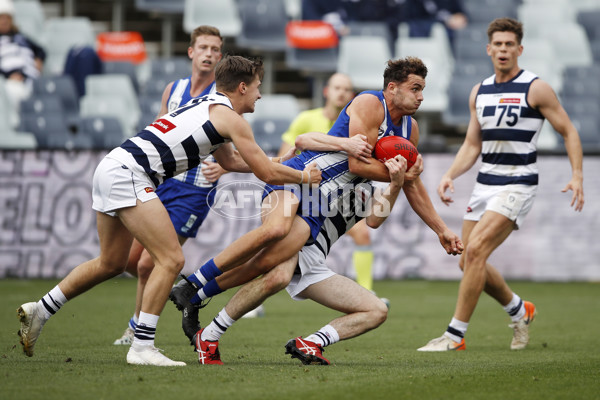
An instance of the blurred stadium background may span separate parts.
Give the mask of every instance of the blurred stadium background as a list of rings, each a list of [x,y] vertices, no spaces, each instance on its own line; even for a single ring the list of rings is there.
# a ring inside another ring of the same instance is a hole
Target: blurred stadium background
[[[551,84],[579,130],[585,152],[586,206],[580,215],[569,210],[570,195],[559,194],[571,175],[561,139],[546,122],[539,143],[541,177],[540,194],[526,224],[498,253],[498,266],[507,278],[539,280],[600,280],[600,251],[594,240],[600,228],[598,179],[600,144],[600,2],[596,0],[462,0],[470,23],[455,35],[453,47],[442,24],[434,25],[430,37],[409,38],[406,24],[399,23],[397,39],[391,39],[383,22],[353,23],[337,44],[319,49],[298,49],[286,38],[286,27],[301,18],[301,0],[63,0],[14,0],[15,20],[21,31],[44,47],[47,56],[42,76],[34,82],[32,98],[22,101],[18,115],[12,115],[3,78],[0,83],[0,159],[0,277],[61,277],[81,261],[96,256],[97,246],[90,196],[91,175],[101,156],[155,119],[166,83],[190,74],[190,63],[186,56],[190,30],[203,23],[218,26],[225,38],[224,53],[263,57],[267,66],[262,95],[255,114],[248,116],[260,145],[270,154],[279,148],[281,132],[299,111],[322,105],[321,90],[328,75],[337,70],[350,74],[357,90],[381,88],[385,61],[391,57],[420,56],[430,68],[424,102],[416,117],[421,127],[420,151],[425,155],[426,172],[423,176],[438,211],[455,231],[460,232],[462,214],[473,180],[471,174],[460,179],[453,208],[445,208],[434,196],[436,185],[462,141],[468,119],[467,97],[472,85],[493,73],[485,48],[487,23],[498,16],[519,18],[525,25],[524,52],[519,63]],[[375,234],[376,278],[456,279],[460,277],[456,259],[444,255],[433,236],[403,202],[398,206],[385,228]],[[185,247],[189,271],[241,234],[254,227],[257,220],[238,222],[211,215],[198,239]],[[343,240],[330,259],[334,269],[351,276],[349,242]],[[94,66],[85,55],[102,57],[101,67]],[[225,182],[246,177],[233,175],[224,178]],[[13,128],[5,121],[19,121]]]

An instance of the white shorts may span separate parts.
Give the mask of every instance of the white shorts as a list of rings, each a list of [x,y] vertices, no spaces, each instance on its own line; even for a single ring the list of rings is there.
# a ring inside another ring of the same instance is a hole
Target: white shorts
[[[137,200],[145,202],[158,197],[156,196],[154,183],[146,176],[140,176],[135,174],[120,162],[111,158],[105,157],[99,164],[96,169],[93,178],[93,186],[92,193],[93,203],[92,208],[96,211],[104,213],[111,216],[116,216],[116,210],[137,205]]]
[[[515,222],[515,229],[518,229],[525,217],[531,209],[534,202],[537,189],[537,186],[533,187],[528,186],[521,188],[522,185],[502,186],[481,185],[477,182],[471,196],[464,219],[474,221],[479,221],[483,215],[485,211],[493,211],[505,216],[509,219]]]
[[[299,253],[298,264],[300,269],[300,273],[295,273],[292,278],[286,289],[293,300],[305,300],[305,298],[299,295],[303,291],[310,286],[326,279],[336,274],[325,265],[325,257],[321,251],[314,245],[313,245],[303,247]]]

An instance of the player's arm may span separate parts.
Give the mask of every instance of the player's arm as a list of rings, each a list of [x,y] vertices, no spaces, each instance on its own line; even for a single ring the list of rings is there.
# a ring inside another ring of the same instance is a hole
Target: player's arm
[[[371,228],[379,228],[390,214],[404,183],[404,176],[406,169],[406,160],[400,156],[396,156],[395,158],[388,160],[384,163],[389,172],[390,182],[384,191],[377,189],[370,201],[370,211],[365,220],[367,225]]]
[[[173,86],[174,82],[170,82],[165,88],[162,95],[161,102],[161,107],[157,117],[158,118],[164,115],[168,112],[168,107],[167,103],[170,96],[171,90]]]
[[[346,109],[350,118],[349,123],[349,137],[351,138],[356,135],[363,135],[367,137],[367,141],[371,146],[375,146],[378,136],[379,127],[384,119],[384,109],[379,99],[375,96],[368,94],[364,94],[356,97]],[[349,171],[364,178],[378,181],[389,182],[390,177],[388,170],[383,163],[373,158],[370,163],[366,163],[356,158],[348,158]]]
[[[368,164],[370,163],[373,146],[369,144],[365,135],[358,134],[350,138],[337,137],[317,132],[308,132],[297,137],[295,141],[295,148],[301,151],[307,150],[320,151],[345,151],[348,155],[359,159]]]
[[[250,167],[251,171],[261,180],[269,184],[302,183],[319,183],[321,179],[321,173],[316,167],[316,163],[308,165],[302,172],[281,164],[272,162],[258,145],[255,140],[249,123],[231,109],[221,105],[213,105],[210,110],[210,120],[217,131],[224,137],[231,139],[236,148],[238,153],[247,165],[243,165],[230,146],[222,146],[212,154],[225,170],[237,172],[247,172],[246,166]]]
[[[572,176],[570,181],[562,191],[565,192],[569,190],[573,191],[571,206],[575,205],[575,211],[581,211],[584,204],[582,163],[583,155],[580,138],[576,128],[572,123],[568,115],[560,103],[552,88],[545,82],[537,79],[532,82],[528,97],[529,104],[533,107],[538,109],[543,116],[547,119],[555,130],[563,137],[572,170]]]
[[[448,205],[453,201],[451,197],[444,192],[449,189],[452,194],[454,191],[453,180],[460,176],[471,168],[475,163],[480,155],[482,146],[481,129],[476,112],[475,101],[480,84],[476,84],[473,88],[470,94],[469,100],[470,118],[465,139],[458,151],[453,162],[447,171],[442,177],[438,186],[437,192],[444,204]]]

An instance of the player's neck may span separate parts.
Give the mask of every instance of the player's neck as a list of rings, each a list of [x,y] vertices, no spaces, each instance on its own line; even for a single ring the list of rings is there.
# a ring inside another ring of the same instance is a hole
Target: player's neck
[[[200,95],[206,88],[214,82],[215,78],[214,70],[210,72],[192,72],[191,80],[190,85],[190,93],[191,97],[196,97]]]
[[[513,79],[518,75],[521,70],[521,68],[516,65],[516,66],[509,71],[501,71],[497,69],[495,69],[495,82],[498,83],[502,83],[507,82]]]

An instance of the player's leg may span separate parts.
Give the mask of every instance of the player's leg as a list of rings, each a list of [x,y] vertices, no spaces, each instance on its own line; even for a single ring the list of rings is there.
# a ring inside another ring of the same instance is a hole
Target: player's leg
[[[249,260],[262,249],[275,242],[287,236],[291,228],[300,201],[292,191],[282,190],[274,190],[265,197],[262,204],[262,212],[263,222],[260,226],[237,239],[215,257],[207,262],[188,278],[200,288],[208,282],[225,272],[241,265]]]
[[[119,216],[123,223],[148,252],[154,261],[154,267],[149,277],[143,294],[139,322],[135,334],[134,340],[127,356],[128,363],[137,364],[147,364],[165,366],[180,366],[186,363],[175,362],[162,355],[154,346],[154,339],[159,318],[173,283],[184,264],[183,253],[176,234],[167,212],[158,197],[145,202],[138,201],[136,206],[120,210]]]
[[[57,312],[66,302],[83,293],[99,283],[117,275],[124,271],[132,239],[131,235],[119,219],[97,212],[97,225],[100,247],[100,256],[92,260],[83,263],[75,268],[55,287],[38,301],[24,304],[18,310],[21,326],[19,333],[25,354],[29,356],[33,355],[34,347],[43,326],[49,318]]]
[[[129,345],[132,343],[136,327],[138,322],[143,290],[149,271],[145,278],[143,285],[139,279],[138,270],[138,263],[144,249],[142,245],[138,241],[134,239],[133,243],[132,243],[126,268],[126,272],[137,278],[136,301],[134,313],[128,322],[125,330],[122,336],[114,341],[113,345]]]
[[[272,269],[259,278],[253,280],[242,286],[206,328],[199,330],[194,337],[193,343],[199,355],[199,364],[222,364],[218,347],[218,342],[223,334],[240,318],[263,303],[267,298],[285,288],[291,279],[297,264],[297,255]]]
[[[353,263],[356,273],[356,282],[368,290],[373,290],[373,284],[372,269],[374,257],[371,245],[370,232],[365,220],[361,220],[350,229],[346,234],[350,236],[353,239],[355,246],[353,253]]]
[[[462,350],[466,348],[464,338],[470,319],[485,286],[488,275],[487,266],[487,260],[491,254],[510,234],[514,228],[514,222],[505,216],[493,211],[486,211],[479,222],[465,220],[463,226],[463,238],[466,238],[465,251],[461,257],[461,267],[464,273],[459,286],[459,292],[454,315],[444,335],[431,341],[426,345],[417,350],[421,351],[437,351]]]
[[[216,278],[209,281],[203,287],[198,289],[186,280],[180,281],[171,291],[170,298],[175,304],[178,309],[182,311],[182,327],[187,337],[191,339],[198,329],[198,309],[204,301],[229,289],[243,284],[250,281],[256,277],[269,271],[279,264],[296,255],[310,236],[310,228],[307,222],[297,215],[293,220],[290,234],[283,239],[261,250],[258,254],[238,268],[226,272]]]

